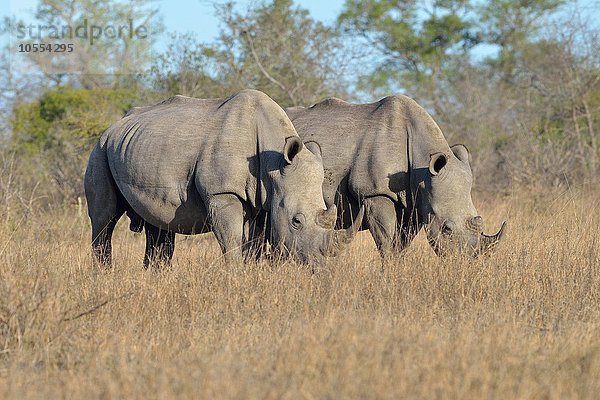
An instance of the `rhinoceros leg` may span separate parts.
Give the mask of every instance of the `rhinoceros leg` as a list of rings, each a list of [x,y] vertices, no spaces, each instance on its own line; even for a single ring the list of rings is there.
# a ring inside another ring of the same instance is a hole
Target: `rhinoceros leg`
[[[268,238],[267,234],[269,230],[266,212],[262,211],[255,215],[253,215],[246,209],[246,220],[244,226],[244,242],[243,251],[244,259],[248,261],[253,260],[259,261],[263,257],[267,256]]]
[[[218,241],[227,262],[239,262],[243,261],[242,253],[244,228],[244,208],[242,202],[235,194],[225,193],[212,196],[208,201],[207,208],[212,229]]]
[[[385,196],[376,196],[364,199],[364,204],[366,211],[366,218],[370,232],[383,259],[385,259],[392,255],[395,248],[396,229],[397,223],[395,204],[391,199]]]
[[[117,222],[121,215],[116,214],[106,222],[105,218],[96,219],[92,218],[92,252],[94,264],[103,267],[110,267],[112,262],[112,235]]]
[[[84,183],[89,215],[92,227],[92,253],[94,264],[108,267],[111,265],[112,253],[112,248],[111,241],[113,232],[117,222],[123,214],[125,210],[120,200],[119,193],[109,168],[104,150],[98,144],[92,152],[86,173]]]
[[[394,243],[396,253],[398,253],[405,249],[413,240],[419,232],[421,228],[421,224],[415,212],[411,212],[404,207],[398,206],[396,212],[398,217],[399,224],[397,228],[397,235],[396,240]]]
[[[144,227],[146,235],[146,245],[144,261],[144,268],[148,269],[149,266],[153,266],[157,267],[161,266],[170,267],[175,247],[175,233],[170,231],[164,230],[145,222]]]

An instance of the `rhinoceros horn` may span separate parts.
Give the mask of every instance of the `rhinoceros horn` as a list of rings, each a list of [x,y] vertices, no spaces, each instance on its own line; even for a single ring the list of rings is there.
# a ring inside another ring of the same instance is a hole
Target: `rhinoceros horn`
[[[501,241],[504,234],[505,227],[506,225],[506,221],[504,221],[501,226],[499,230],[496,234],[489,236],[483,233],[481,234],[479,246],[479,254],[484,254],[492,250]]]
[[[337,209],[336,205],[332,205],[326,210],[324,210],[317,215],[317,222],[316,220],[317,225],[323,228],[328,229],[333,229],[337,218]]]
[[[348,228],[344,230],[336,230],[331,233],[330,243],[327,254],[329,256],[334,256],[351,242],[354,238],[356,234],[360,229],[364,215],[366,209],[362,205],[358,214],[352,225]]]

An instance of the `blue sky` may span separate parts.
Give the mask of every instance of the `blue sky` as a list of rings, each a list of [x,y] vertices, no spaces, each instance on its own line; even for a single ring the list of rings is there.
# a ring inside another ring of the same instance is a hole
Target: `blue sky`
[[[202,39],[211,40],[218,32],[218,25],[213,13],[214,8],[213,3],[222,3],[222,1],[190,0],[184,1],[167,1],[163,0],[158,2],[161,12],[163,16],[163,20],[168,29],[172,29],[182,32],[192,31],[197,32]],[[344,5],[344,0],[305,0],[294,2],[302,7],[308,9],[313,17],[327,23],[333,23]],[[260,2],[249,0],[238,2],[242,10],[248,6]]]

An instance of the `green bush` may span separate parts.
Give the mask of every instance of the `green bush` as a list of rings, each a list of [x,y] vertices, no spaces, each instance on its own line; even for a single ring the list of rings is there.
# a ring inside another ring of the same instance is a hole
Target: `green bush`
[[[48,90],[38,99],[28,103],[15,105],[11,122],[12,132],[10,147],[11,158],[17,163],[14,167],[26,192],[30,192],[33,200],[45,207],[66,203],[79,203],[83,195],[83,175],[89,154],[94,144],[103,131],[120,118],[136,103],[140,101],[138,91],[131,89],[76,89],[68,87],[59,87]]]
[[[130,109],[137,99],[136,94],[130,89],[75,89],[67,87],[59,87],[48,91],[38,100],[28,103],[22,103],[15,107],[11,123],[12,127],[12,146],[14,151],[34,154],[62,147],[67,141],[71,144],[86,145],[93,141],[113,122],[124,115],[126,111]]]

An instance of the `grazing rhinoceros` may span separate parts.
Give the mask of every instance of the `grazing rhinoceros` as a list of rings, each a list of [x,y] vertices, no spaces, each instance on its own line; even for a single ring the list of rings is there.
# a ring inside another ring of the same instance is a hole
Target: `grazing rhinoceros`
[[[173,253],[176,233],[193,234],[213,231],[226,258],[239,260],[249,250],[258,215],[268,215],[270,238],[275,248],[284,255],[293,254],[302,262],[316,262],[353,237],[362,221],[362,216],[346,231],[333,231],[335,210],[326,211],[322,193],[323,169],[320,148],[315,142],[303,144],[283,110],[263,92],[246,90],[225,99],[200,99],[176,96],[154,106],[135,108],[103,134],[91,154],[85,177],[85,189],[92,226],[92,246],[96,262],[109,265],[111,261],[111,237],[117,221],[125,212],[131,218],[131,230],[139,232],[145,227],[146,243],[145,268],[152,262],[170,263]]]
[[[502,238],[504,224],[497,234],[490,236],[483,234],[483,221],[476,211],[471,198],[472,176],[467,147],[461,145],[449,146],[438,126],[427,112],[413,100],[405,96],[391,96],[371,104],[352,104],[332,98],[307,108],[297,107],[285,109],[301,139],[318,141],[322,150],[325,175],[323,191],[327,206],[338,205],[338,225],[346,227],[361,203],[366,206],[365,227],[369,229],[382,255],[404,249],[424,225],[429,242],[439,256],[451,248],[458,248],[474,256],[490,249]]]

